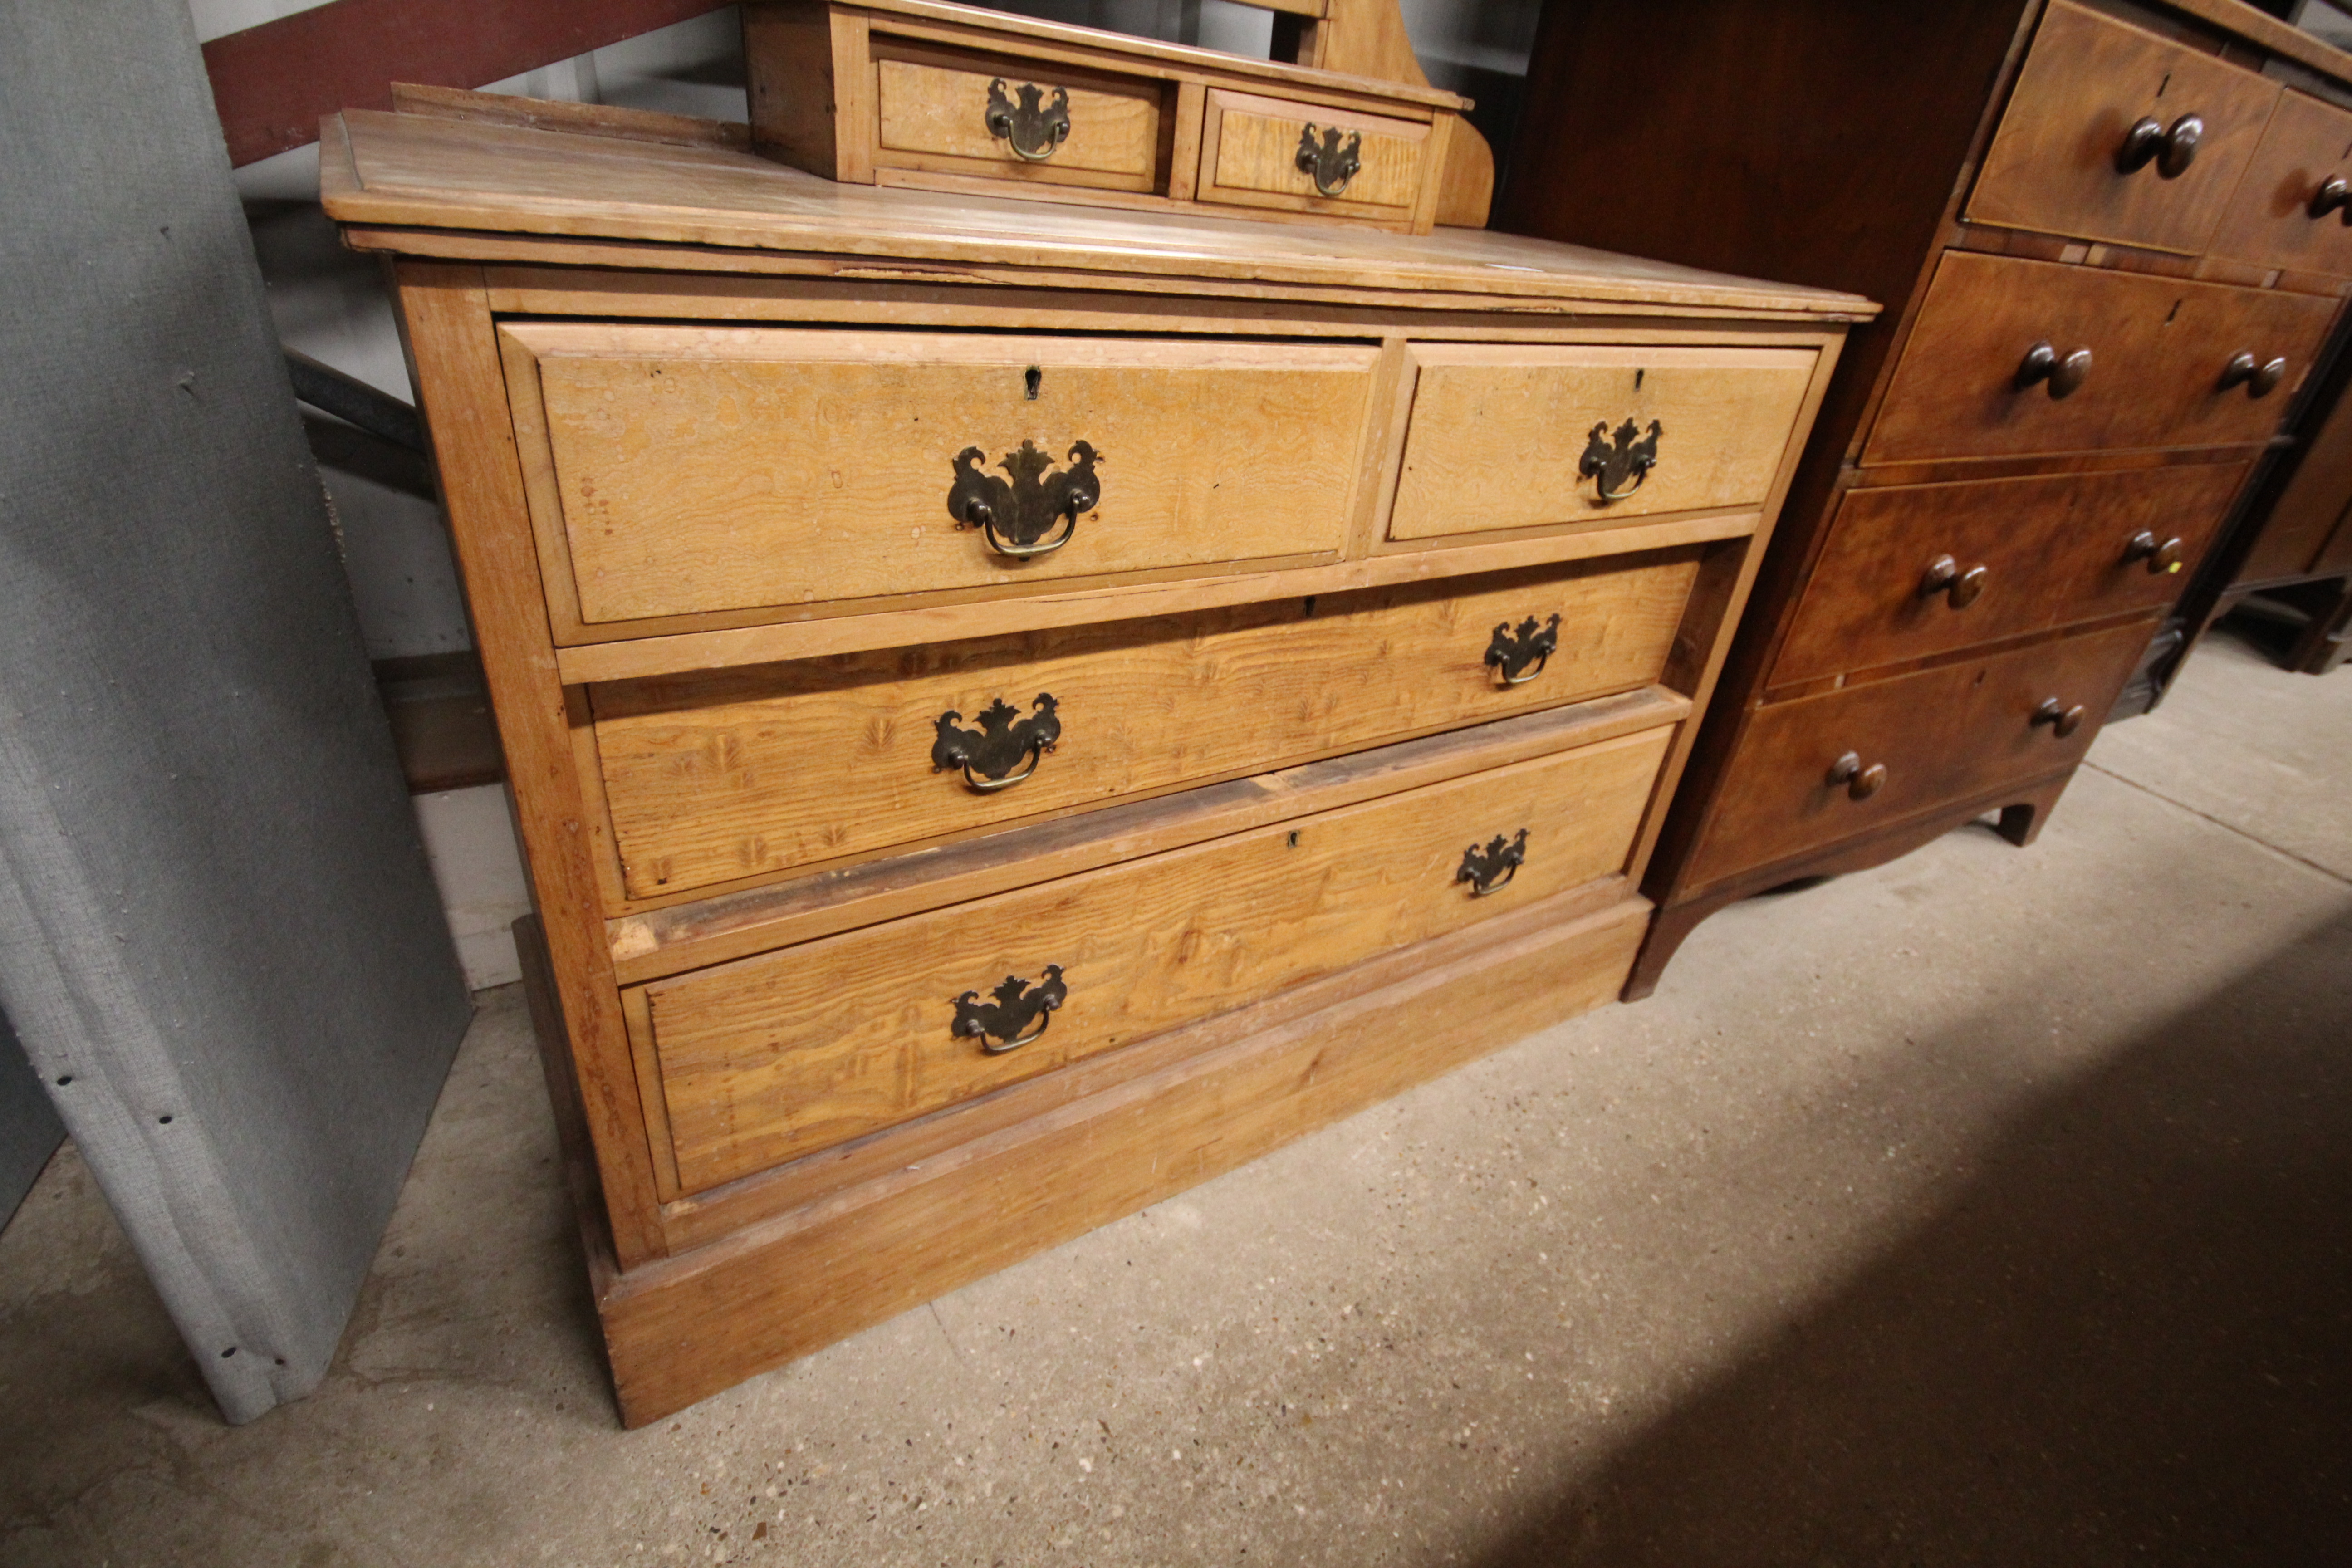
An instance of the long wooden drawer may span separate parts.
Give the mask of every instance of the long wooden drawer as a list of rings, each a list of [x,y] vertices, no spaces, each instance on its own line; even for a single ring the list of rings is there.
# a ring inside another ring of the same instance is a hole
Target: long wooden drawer
[[[1563,346],[1417,343],[1410,351],[1412,400],[1406,447],[1388,534],[1400,540],[1639,516],[1679,510],[1761,505],[1769,496],[1802,405],[1816,356],[1813,349],[1590,345]]]
[[[1772,685],[1782,687],[1892,664],[2054,626],[2169,604],[2180,595],[2187,570],[2203,556],[2250,465],[2236,462],[2105,473],[1853,489],[1846,492],[1774,666]]]
[[[1443,934],[1624,869],[1670,736],[1670,726],[1410,791],[1401,795],[793,947],[625,992],[647,1097],[667,1122],[664,1151],[677,1191],[695,1193],[1238,1005],[1381,952]]]
[[[1356,501],[1375,350],[1363,345],[585,323],[520,323],[501,327],[517,426],[553,610],[589,625],[1339,552]]]
[[[1433,124],[1211,88],[1207,92],[1196,199],[1205,202],[1318,213],[1334,211],[1409,222],[1429,174]]]
[[[2256,265],[2343,277],[2352,276],[2352,113],[2292,90],[2284,92],[2213,241],[2215,254]]]
[[[2151,620],[1762,708],[1749,720],[1685,882],[1692,888],[1826,846],[1941,805],[2063,771],[2077,763],[2155,630]]]
[[[2288,409],[2336,310],[2332,299],[1953,251],[1943,257],[1863,455],[1865,463],[2165,447],[2254,445],[2268,438]],[[2249,372],[2283,360],[2279,379],[2233,377],[2231,366],[2241,359]],[[2081,350],[2091,353],[2086,374],[2074,380],[2067,363]],[[2053,371],[2037,378],[2027,369],[2029,358]]]
[[[1698,565],[1693,551],[1586,563],[1171,616],[841,657],[716,675],[645,681],[592,690],[597,750],[626,890],[634,898],[660,896],[969,833],[1045,814],[1248,773],[1646,685],[1663,673]]]
[[[2066,0],[2053,0],[2042,21],[1967,207],[1969,221],[2188,253],[2202,250],[2260,142],[2282,89],[2252,72]],[[2138,156],[2126,153],[2126,139],[2134,139]],[[2153,125],[2135,139],[2134,126]]]

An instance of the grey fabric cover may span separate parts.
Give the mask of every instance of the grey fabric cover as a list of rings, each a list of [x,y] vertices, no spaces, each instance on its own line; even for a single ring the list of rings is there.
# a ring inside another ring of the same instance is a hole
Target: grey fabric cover
[[[184,0],[77,0],[0,5],[0,1002],[231,1420],[246,1420],[309,1390],[326,1370],[469,1011],[368,668],[331,531],[265,304]]]
[[[0,1016],[0,1227],[4,1227],[63,1139],[63,1129],[5,1017]]]

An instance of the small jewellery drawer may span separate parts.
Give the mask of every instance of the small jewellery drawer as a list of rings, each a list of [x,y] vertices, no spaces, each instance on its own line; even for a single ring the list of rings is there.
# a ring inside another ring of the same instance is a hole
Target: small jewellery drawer
[[[2260,444],[2282,420],[2336,311],[2334,299],[1951,251],[1941,260],[1863,455],[1864,464],[2143,447]]]
[[[1080,71],[1033,76],[1034,66],[991,57],[939,53],[878,41],[875,51],[876,164],[1143,192],[1159,185],[1164,119],[1161,84]]]
[[[634,899],[664,896],[1003,826],[1016,820],[1251,773],[1647,685],[1664,671],[1697,568],[1695,553],[1681,550],[1601,566],[1588,563],[1132,621],[905,648],[591,689],[596,747],[625,890]]]
[[[1428,177],[1432,124],[1213,89],[1207,94],[1197,192],[1199,200],[1303,211],[1340,210],[1409,219]]]
[[[2202,251],[2260,143],[2281,88],[2258,75],[2065,0],[2053,0],[2041,24],[1966,208],[1969,221],[2184,253]]]
[[[665,1111],[677,1188],[692,1193],[910,1119],[1622,870],[1673,731],[1669,726],[807,943],[625,992],[649,1100]]]
[[[583,625],[1339,552],[1357,494],[1375,349],[1352,345],[589,323],[521,323],[500,328],[535,526],[559,625],[572,598]]]
[[[1730,764],[1732,777],[1693,858],[1686,885],[1698,887],[1974,795],[2063,772],[2078,762],[2156,628],[2147,621],[1812,697],[1766,705],[1751,716]]]
[[[2215,254],[2259,266],[2344,277],[2352,276],[2352,114],[2300,93],[2285,91],[2213,242]]]
[[[1565,346],[1416,343],[1411,348],[1412,414],[1389,535],[1412,539],[1713,508],[1760,505],[1767,500],[1805,398],[1817,353],[1809,349],[1588,345]]]
[[[2173,602],[2217,530],[2249,467],[2238,462],[2115,472],[1927,485],[1866,488],[1847,490],[1774,667],[1772,685],[1782,687],[1937,654],[1976,644]]]

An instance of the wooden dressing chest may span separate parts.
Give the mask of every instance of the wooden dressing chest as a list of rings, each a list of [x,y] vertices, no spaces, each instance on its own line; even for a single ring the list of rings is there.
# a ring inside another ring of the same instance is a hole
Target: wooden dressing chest
[[[1628,995],[1644,994],[1695,924],[1727,903],[1790,879],[1876,864],[1990,810],[2019,845],[2038,831],[2309,376],[2352,277],[2352,59],[2234,0],[2020,0],[1967,6],[1928,0],[1549,0],[1534,56],[1523,147],[1576,146],[1575,160],[1520,159],[1499,203],[1502,227],[1857,290],[1889,302],[1888,316],[1856,334],[1822,417],[1645,887],[1661,909]],[[1620,67],[1662,37],[1637,79]],[[1674,201],[1621,200],[1624,191],[1670,190]]]
[[[534,106],[536,129],[483,122],[448,94],[432,113],[349,113],[324,128],[324,199],[353,246],[386,254],[500,727],[538,911],[526,951],[624,1418],[640,1424],[1147,1203],[1618,992],[1647,921],[1643,865],[1845,328],[1868,303],[1469,230],[1419,237],[838,185],[751,155],[736,131],[646,141],[625,113]]]

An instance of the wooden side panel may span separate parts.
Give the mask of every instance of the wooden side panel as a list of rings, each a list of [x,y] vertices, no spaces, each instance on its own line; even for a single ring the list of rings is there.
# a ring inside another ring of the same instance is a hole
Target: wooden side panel
[[[1338,551],[1346,538],[1378,349],[1356,346],[775,329],[530,324],[503,330],[536,358],[562,517],[554,521],[569,554],[583,620],[595,623]],[[975,470],[1003,479],[1010,456],[1030,442],[1057,474],[1076,464],[1079,442],[1094,451],[1100,506],[1079,518],[1069,544],[1024,562],[995,552],[977,529],[960,530],[947,502],[965,450]]]
[[[1672,728],[1668,727],[1423,788],[1384,799],[811,943],[646,987],[681,1182],[697,1191],[976,1096],[1622,870]],[[1041,983],[1053,964],[1068,996],[1032,1045],[994,1057],[950,1033],[960,994],[981,998],[1008,974],[1022,977],[1014,991]],[[1457,878],[1468,846],[1524,832],[1525,867],[1483,899]]]
[[[1642,687],[1663,671],[1697,567],[1694,552],[1682,552],[1631,568],[1575,567],[1081,628],[877,652],[732,674],[597,689],[598,747],[629,895],[656,896],[983,828]],[[980,732],[982,711],[1000,700],[1026,717],[1050,694],[1061,739],[1025,781],[1003,792],[976,793],[955,769],[935,772],[931,752],[943,714],[964,734]],[[1498,629],[1555,617],[1559,648],[1523,685],[1505,686],[1484,660]]]
[[[599,1298],[624,1422],[642,1426],[755,1373],[811,1352],[915,1305],[1228,1170],[1350,1113],[1611,999],[1623,982],[1650,911],[1637,898],[1568,921],[1542,907],[1429,946],[1429,965],[1407,979],[1275,1026],[1255,1025],[1247,1012],[1201,1027],[1202,1047],[1176,1065],[870,1182],[857,1189],[615,1282]]]
[[[1409,352],[1415,385],[1403,467],[1389,531],[1391,538],[1409,539],[1763,502],[1779,474],[1817,361],[1815,351],[1798,349],[1416,344]],[[1635,426],[1624,442],[1638,446],[1656,424],[1655,464],[1630,494],[1612,502],[1600,500],[1599,480],[1580,471],[1586,451],[1596,441],[1612,447],[1627,421]]]
[[[2256,74],[2065,0],[2052,0],[1966,208],[1969,221],[2193,254],[2203,248],[2254,154],[2282,89]],[[2203,135],[2187,169],[2169,179],[2152,164],[2128,174],[2119,171],[2116,157],[2129,127],[2146,116],[2168,128],[2192,114],[2203,121]]]
[[[2211,542],[2250,466],[2234,463],[1949,484],[1871,488],[1845,491],[1829,542],[1801,598],[1773,671],[1772,684],[1785,686],[1914,659],[2064,624],[2171,604]],[[1984,572],[1974,598],[1922,591],[1929,564],[1948,555],[1957,573]],[[2130,542],[2142,532],[2175,546],[2173,569],[2149,571],[2149,558],[2134,555]]]
[[[2352,226],[2347,226],[2341,204],[2315,214],[2312,200],[2330,178],[2352,183],[2352,114],[2303,93],[2286,91],[2215,236],[2213,252],[2253,265],[2352,278]]]
[[[824,0],[772,0],[742,7],[751,135],[758,152],[830,179],[841,177],[839,110],[832,16]]]

